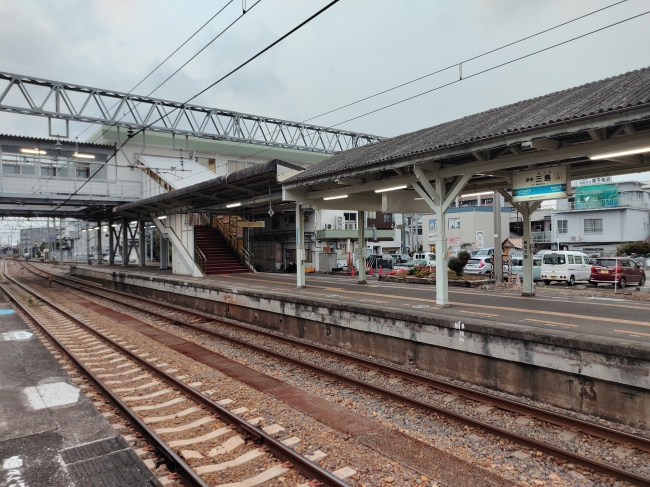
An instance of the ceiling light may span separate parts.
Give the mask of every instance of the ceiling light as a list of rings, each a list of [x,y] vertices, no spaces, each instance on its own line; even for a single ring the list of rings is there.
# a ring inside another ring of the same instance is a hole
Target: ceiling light
[[[464,194],[460,196],[461,198],[464,197],[469,197],[485,195],[489,194],[493,194],[493,191],[489,191],[485,192],[476,193],[468,194]]]
[[[348,198],[348,195],[341,195],[337,196],[325,197],[322,199],[326,201],[328,200],[332,200]]]
[[[111,227],[116,227],[119,225],[115,224],[112,224]]]
[[[399,185],[401,186],[390,187],[388,188],[378,189],[373,192],[378,193],[379,193],[397,190],[406,189],[407,187],[407,185]]]
[[[228,204],[227,203],[226,208],[232,208],[241,206],[242,203],[241,202]]]
[[[100,228],[98,225],[97,227],[93,227],[94,230],[99,230]]]
[[[163,220],[167,218],[167,216],[166,215],[155,217],[159,220]]]
[[[415,201],[422,200],[424,200],[424,198],[420,197],[416,197],[418,198],[414,198]]]
[[[95,159],[95,156],[91,154],[86,154],[75,152],[74,155],[74,157],[78,158],[91,159]]]
[[[37,149],[27,149],[21,148],[20,151],[22,153],[32,154],[36,154],[41,155],[46,154],[46,151]]]
[[[630,155],[638,154],[648,152],[650,152],[650,147],[644,147],[646,148],[635,149],[624,151],[615,152],[603,154],[600,154],[593,156],[588,157],[592,160],[598,160],[607,159],[613,157],[620,157]]]

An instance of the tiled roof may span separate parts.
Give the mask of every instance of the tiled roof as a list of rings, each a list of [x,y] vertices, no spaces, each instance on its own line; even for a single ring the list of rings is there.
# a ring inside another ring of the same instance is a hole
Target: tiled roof
[[[351,169],[429,152],[479,140],[502,136],[514,132],[532,130],[553,124],[606,114],[613,111],[650,103],[650,68],[644,68],[617,76],[515,103],[384,140],[373,144],[341,152],[328,159],[314,165],[285,182],[289,183],[341,172]]]
[[[56,143],[58,139],[64,147],[66,147],[77,144],[82,147],[91,147],[109,149],[114,149],[113,145],[91,143],[89,142],[78,142],[74,140],[50,138],[42,138],[9,134],[0,134],[0,138],[34,143]]]

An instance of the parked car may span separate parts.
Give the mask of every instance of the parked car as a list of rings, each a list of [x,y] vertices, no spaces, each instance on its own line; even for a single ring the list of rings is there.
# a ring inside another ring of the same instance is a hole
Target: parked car
[[[622,288],[631,283],[636,283],[641,286],[645,285],[646,280],[645,269],[631,258],[625,257],[616,258],[612,257],[606,258],[596,258],[591,269],[589,283],[596,287],[600,283],[617,284]]]
[[[403,271],[405,270],[407,271],[417,266],[420,267],[428,267],[427,261],[423,259],[414,259],[405,263],[397,264],[395,268],[395,270],[399,271]]]
[[[541,278],[547,285],[552,281],[565,281],[570,286],[574,285],[576,281],[586,281],[590,279],[591,271],[591,265],[588,256],[584,253],[572,251],[552,251],[554,252],[545,253],[542,258]]]
[[[469,259],[464,269],[464,273],[470,275],[492,275],[493,265],[493,255],[483,255],[485,256],[475,257]],[[507,265],[503,264],[503,276],[506,280],[510,278],[510,270]]]
[[[473,257],[485,257],[494,255],[494,247],[484,247],[486,248],[481,248],[476,251],[476,254],[473,254]]]
[[[536,281],[541,279],[541,268],[543,259],[541,255],[533,255],[533,280]],[[522,278],[523,274],[523,258],[519,257],[511,258],[511,271],[512,275],[517,274]]]

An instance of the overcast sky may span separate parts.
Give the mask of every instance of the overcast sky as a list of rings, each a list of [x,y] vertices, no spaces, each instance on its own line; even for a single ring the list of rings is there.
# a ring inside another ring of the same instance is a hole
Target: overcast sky
[[[470,0],[453,2],[446,0],[342,0],[317,19],[195,101],[199,104],[300,121],[376,92],[458,62],[610,4],[616,0]],[[0,2],[0,70],[127,92],[202,24],[228,1],[104,0],[23,0]],[[509,103],[586,83],[650,65],[646,49],[650,44],[650,19],[648,15],[371,115],[340,125],[349,129],[385,136],[408,132]],[[242,20],[153,95],[183,102],[327,4],[324,0],[261,0]],[[648,0],[630,0],[607,10],[462,66],[465,76],[565,40],[650,9]],[[332,125],[458,78],[457,67],[390,93],[312,121],[324,125]],[[243,0],[236,0],[135,92],[146,94],[240,14]],[[0,113],[0,132],[46,137],[47,119]],[[78,135],[86,126],[74,125],[72,135]],[[254,1],[246,0],[248,9]]]

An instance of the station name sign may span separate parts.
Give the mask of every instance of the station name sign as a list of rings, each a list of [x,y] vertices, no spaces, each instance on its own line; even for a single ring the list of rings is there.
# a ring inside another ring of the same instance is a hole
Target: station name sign
[[[571,193],[569,166],[558,166],[554,167],[513,173],[513,188],[512,193],[514,202],[521,202],[539,200],[550,200],[567,198]]]

